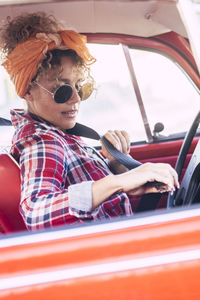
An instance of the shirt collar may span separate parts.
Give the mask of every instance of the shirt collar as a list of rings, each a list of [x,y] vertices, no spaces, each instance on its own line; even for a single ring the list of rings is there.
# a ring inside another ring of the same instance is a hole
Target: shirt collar
[[[49,122],[32,113],[28,112],[24,111],[26,110],[16,109],[14,109],[10,111],[11,117],[11,121],[14,128],[18,130],[19,129],[28,124],[33,123],[37,125],[41,126],[48,130],[50,129],[58,132],[60,135],[64,136],[67,134],[60,129],[56,127]]]

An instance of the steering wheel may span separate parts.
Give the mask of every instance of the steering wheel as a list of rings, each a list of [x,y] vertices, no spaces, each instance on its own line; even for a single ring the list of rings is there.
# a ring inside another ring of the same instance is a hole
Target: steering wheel
[[[170,208],[177,206],[183,205],[187,205],[198,201],[197,197],[200,192],[200,141],[199,141],[193,153],[184,175],[181,185],[179,190],[178,190],[172,195],[168,195],[167,207]],[[200,111],[199,111],[192,124],[187,134],[186,135],[181,148],[179,154],[175,167],[178,175],[180,177],[184,164],[187,155],[193,139],[195,135],[200,122]]]

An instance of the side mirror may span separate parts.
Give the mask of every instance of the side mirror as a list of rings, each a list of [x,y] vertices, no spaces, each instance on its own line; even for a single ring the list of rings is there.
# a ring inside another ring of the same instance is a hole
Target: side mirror
[[[155,124],[154,127],[153,133],[154,139],[155,139],[161,136],[160,133],[161,132],[164,130],[164,126],[163,123],[159,122]]]

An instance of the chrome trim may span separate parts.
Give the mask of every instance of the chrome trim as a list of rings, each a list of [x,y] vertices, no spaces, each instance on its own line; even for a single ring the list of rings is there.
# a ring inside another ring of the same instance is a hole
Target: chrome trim
[[[8,289],[18,288],[49,283],[54,283],[59,281],[75,279],[81,278],[89,276],[96,276],[104,274],[128,271],[139,269],[146,268],[175,263],[181,263],[187,261],[196,260],[200,260],[200,249],[198,250],[194,250],[182,252],[178,253],[179,252],[164,255],[147,257],[129,260],[120,261],[109,263],[105,263],[92,265],[88,266],[71,268],[70,269],[66,268],[61,270],[45,272],[34,274],[27,274],[23,276],[15,276],[7,278],[0,279],[0,291],[4,291]]]
[[[169,222],[182,219],[200,216],[200,208],[198,204],[198,208],[189,209],[185,210],[181,210],[175,211],[175,209],[171,210],[170,213],[161,213],[157,215],[145,216],[122,219],[117,221],[113,221],[100,224],[96,224],[88,226],[83,226],[69,229],[69,227],[67,228],[44,231],[40,232],[40,231],[28,234],[26,233],[23,235],[11,236],[0,240],[0,249],[3,248],[36,243],[57,240],[64,238],[72,237],[85,236],[96,233],[112,231],[134,227],[159,223]]]

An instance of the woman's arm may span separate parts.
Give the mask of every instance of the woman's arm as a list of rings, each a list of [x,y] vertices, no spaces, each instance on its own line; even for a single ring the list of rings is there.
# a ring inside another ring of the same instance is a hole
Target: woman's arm
[[[101,203],[109,196],[116,192],[124,192],[128,194],[134,195],[138,195],[147,193],[168,192],[173,193],[176,187],[179,188],[178,176],[175,170],[168,164],[157,163],[157,164],[150,163],[146,163],[134,169],[122,174],[116,175],[110,175],[100,180],[93,183],[92,196],[93,194],[93,209],[97,207]],[[159,188],[146,185],[149,182],[153,182],[155,181],[161,182],[165,185]]]
[[[123,192],[135,194],[149,192],[158,192],[158,190],[145,188],[144,183],[155,180],[163,182],[166,184],[165,190],[172,191],[177,184],[176,173],[169,165],[163,164],[146,164],[125,173],[117,175],[109,175],[97,181],[87,181],[69,186],[66,190],[65,183],[67,176],[67,171],[68,165],[62,144],[54,138],[43,137],[38,137],[35,141],[32,136],[30,140],[26,139],[23,146],[24,148],[20,158],[22,187],[21,200],[21,211],[28,228],[31,229],[37,229],[62,224],[80,223],[85,219],[92,218],[92,211],[116,192]]]

